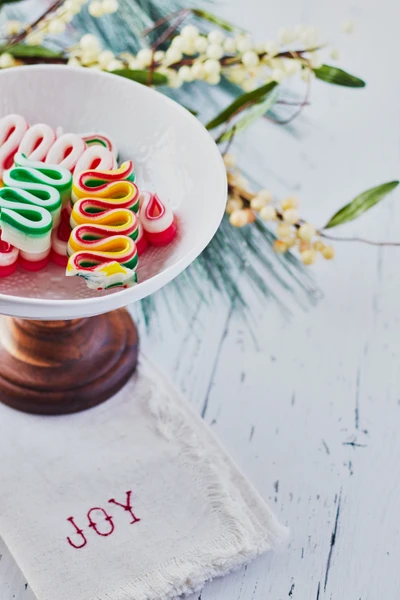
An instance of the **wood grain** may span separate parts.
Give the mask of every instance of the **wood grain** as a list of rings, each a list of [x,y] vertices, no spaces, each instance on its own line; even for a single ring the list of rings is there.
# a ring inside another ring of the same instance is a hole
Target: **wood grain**
[[[12,407],[26,412],[49,415],[66,414],[83,410],[95,406],[111,397],[125,384],[136,368],[138,348],[138,337],[137,330],[127,311],[123,309],[95,317],[70,321],[33,321],[4,317],[0,319],[1,336],[0,341],[0,401]]]

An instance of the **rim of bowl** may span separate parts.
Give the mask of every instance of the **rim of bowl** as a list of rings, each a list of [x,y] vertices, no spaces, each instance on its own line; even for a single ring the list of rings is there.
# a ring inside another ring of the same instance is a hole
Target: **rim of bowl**
[[[198,119],[182,106],[170,98],[154,89],[134,81],[127,79],[127,84],[139,87],[144,94],[156,94],[160,96],[163,102],[174,106],[174,109],[181,113],[183,118],[193,123],[200,135],[207,138],[210,144],[210,150],[215,156],[216,163],[220,164],[221,175],[218,189],[214,189],[214,193],[217,199],[215,214],[215,218],[206,229],[201,241],[196,244],[188,253],[173,264],[145,281],[133,287],[116,291],[112,294],[95,298],[73,299],[56,299],[34,298],[19,296],[14,296],[0,293],[0,300],[16,305],[21,304],[33,306],[38,304],[42,307],[51,306],[60,306],[67,303],[73,305],[75,309],[87,307],[94,304],[98,307],[102,304],[115,303],[117,307],[126,305],[133,301],[138,301],[160,289],[181,273],[197,258],[210,242],[218,229],[224,215],[227,196],[227,179],[225,166],[220,151],[208,132]],[[8,68],[0,72],[0,80],[10,72],[43,71],[53,71],[68,70],[84,76],[97,78],[99,77],[112,78],[120,76],[105,72],[64,65],[32,65]],[[129,299],[130,295],[138,296],[133,300]]]

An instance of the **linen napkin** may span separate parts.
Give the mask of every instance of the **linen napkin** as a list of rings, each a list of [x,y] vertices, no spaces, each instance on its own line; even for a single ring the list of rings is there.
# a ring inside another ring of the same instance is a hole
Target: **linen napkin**
[[[82,413],[60,417],[44,417],[22,414],[0,404],[0,533],[23,572],[38,600],[165,600],[196,591],[208,580],[236,569],[284,539],[286,532],[222,448],[212,433],[153,364],[142,357],[138,371],[122,391],[106,403]]]

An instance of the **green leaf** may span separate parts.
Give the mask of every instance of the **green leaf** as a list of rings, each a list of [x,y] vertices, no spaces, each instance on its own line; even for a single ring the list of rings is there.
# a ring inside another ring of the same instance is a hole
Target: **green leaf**
[[[365,191],[348,204],[338,211],[329,221],[325,226],[324,229],[331,228],[353,220],[357,218],[382,200],[388,194],[398,186],[399,181],[391,181]]]
[[[41,46],[32,46],[21,44],[17,44],[9,48],[8,49],[6,45],[0,46],[0,53],[7,52],[16,58],[59,58],[63,56],[62,52],[52,50],[48,48]]]
[[[237,29],[242,29],[219,17],[210,13],[210,12],[200,9],[191,9],[192,14],[198,17],[208,21],[220,27],[225,30],[231,32],[239,30]]]
[[[194,116],[198,116],[199,112],[183,104],[180,105],[184,108]]]
[[[270,108],[275,104],[278,98],[278,90],[275,90],[269,94],[264,101],[251,108],[227,131],[220,136],[217,141],[218,143],[231,140],[230,139],[235,135],[245,130],[257,120],[267,113]]]
[[[313,70],[317,78],[329,83],[346,87],[361,88],[365,87],[366,83],[361,79],[350,74],[343,70],[336,67],[325,64],[318,68],[314,68]]]
[[[1,9],[2,5],[14,2],[18,2],[22,0],[0,0],[0,7]]]
[[[168,82],[168,78],[164,75],[160,73],[154,72],[150,73],[150,71],[142,70],[119,69],[119,70],[112,71],[113,74],[121,76],[143,84],[160,85],[166,84]]]
[[[247,104],[257,104],[263,101],[268,94],[278,85],[276,81],[273,81],[253,91],[244,94],[235,99],[231,104],[206,125],[207,130],[212,130],[230,119],[234,114]]]

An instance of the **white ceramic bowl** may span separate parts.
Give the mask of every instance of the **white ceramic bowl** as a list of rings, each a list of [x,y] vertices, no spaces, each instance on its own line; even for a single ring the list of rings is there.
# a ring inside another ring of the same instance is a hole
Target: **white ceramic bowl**
[[[154,90],[120,77],[88,69],[41,65],[8,69],[0,72],[0,117],[10,113],[22,114],[30,124],[44,122],[54,127],[61,126],[67,132],[107,132],[116,142],[122,159],[134,159],[139,188],[158,192],[161,198],[170,202],[178,218],[179,236],[169,247],[149,250],[140,258],[138,272],[140,284],[128,289],[99,292],[89,290],[80,277],[65,277],[63,269],[54,265],[39,273],[29,273],[20,269],[10,277],[0,279],[0,314],[36,319],[69,319],[100,314],[127,305],[156,291],[182,272],[201,252],[213,237],[223,216],[227,191],[225,168],[219,152],[210,136],[195,117],[176,103]]]

